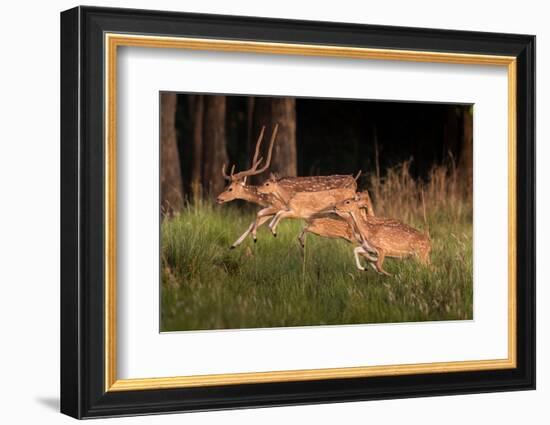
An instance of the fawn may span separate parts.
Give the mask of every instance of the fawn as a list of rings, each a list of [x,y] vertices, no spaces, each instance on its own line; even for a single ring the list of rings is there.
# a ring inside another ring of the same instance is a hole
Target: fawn
[[[415,257],[421,264],[430,265],[431,244],[429,236],[397,220],[369,216],[361,214],[361,208],[365,206],[365,202],[358,197],[337,202],[334,207],[334,211],[348,222],[360,236],[360,247],[366,254],[356,248],[356,252],[365,257],[380,274],[391,275],[382,268],[385,257],[396,258]],[[369,253],[373,253],[377,256],[374,262]]]

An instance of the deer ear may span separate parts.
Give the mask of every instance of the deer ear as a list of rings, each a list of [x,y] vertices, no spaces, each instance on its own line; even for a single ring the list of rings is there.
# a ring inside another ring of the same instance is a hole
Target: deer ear
[[[269,179],[274,180],[276,180],[276,174],[272,172],[271,171],[269,178]]]

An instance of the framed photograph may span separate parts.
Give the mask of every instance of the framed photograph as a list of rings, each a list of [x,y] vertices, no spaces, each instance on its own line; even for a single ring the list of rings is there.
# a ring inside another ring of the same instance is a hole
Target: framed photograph
[[[61,13],[61,250],[61,412],[79,418],[535,389],[535,150],[534,130],[535,36],[86,7],[78,7]]]

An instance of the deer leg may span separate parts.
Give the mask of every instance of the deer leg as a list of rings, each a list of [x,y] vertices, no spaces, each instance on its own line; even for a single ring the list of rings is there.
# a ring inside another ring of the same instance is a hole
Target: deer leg
[[[255,243],[256,241],[256,237],[257,229],[263,225],[266,221],[278,212],[278,210],[274,208],[270,207],[261,210],[257,213],[256,220],[253,228],[252,229],[252,236]]]
[[[377,257],[374,257],[370,255],[368,251],[366,251],[363,247],[363,251],[360,251],[359,253],[368,260],[368,265],[369,265],[377,272],[378,272],[378,268],[377,270],[375,263],[377,262]]]
[[[358,256],[360,255],[367,259],[368,263],[372,266],[374,270],[378,271],[375,266],[374,263],[376,263],[378,259],[377,257],[371,256],[369,252],[364,248],[364,247],[360,246],[354,249],[354,253],[356,258],[356,263],[360,265]],[[366,272],[366,269],[362,267],[360,270],[365,270]]]
[[[276,230],[276,228],[281,220],[284,218],[286,218],[294,216],[294,213],[291,211],[279,211],[272,220],[269,224],[269,227],[272,232],[272,233],[275,237],[277,235]]]
[[[354,255],[354,256],[357,268],[362,271],[366,271],[366,270],[361,264],[359,258],[359,253],[364,251],[362,247],[357,247],[353,249]]]
[[[268,221],[271,217],[271,215],[267,216],[265,216],[260,218],[255,221],[254,226],[251,233],[252,233],[252,237],[254,242],[258,241],[257,240],[256,236],[257,230],[260,227]]]
[[[362,247],[364,251],[364,255],[367,256],[371,253],[375,254],[377,257],[379,252],[377,248],[372,245],[369,241],[362,236],[361,237],[361,247]],[[370,261],[376,261],[376,259],[372,260],[373,259],[369,258]]]
[[[255,243],[257,241],[256,234],[257,228],[264,224],[270,217],[271,216],[265,216],[258,219],[256,220],[250,224],[250,225],[244,233],[231,245],[230,249],[233,249],[240,245],[246,238],[251,232],[253,240]]]
[[[379,250],[378,253],[378,257],[375,263],[375,267],[377,271],[378,272],[387,276],[392,276],[391,274],[384,270],[382,266],[385,256],[385,254],[383,250]]]
[[[279,218],[280,214],[284,211],[280,211],[275,214],[275,215],[268,225],[269,228],[272,232],[274,236],[276,236],[276,232],[273,231],[273,227],[275,224],[275,223],[279,221]]]
[[[271,208],[266,208],[259,211],[254,222],[252,222],[245,232],[231,245],[230,249],[234,249],[242,243],[251,232],[254,242],[256,242],[256,234],[257,228],[263,224],[269,219],[272,214],[273,216],[275,210]]]
[[[362,246],[361,246],[359,251],[358,252],[370,262],[373,263],[374,263],[379,259],[375,256],[372,256],[369,251],[368,251]]]
[[[255,222],[252,222],[244,233],[230,246],[230,249],[233,249],[240,245],[242,243],[252,230],[254,228]]]

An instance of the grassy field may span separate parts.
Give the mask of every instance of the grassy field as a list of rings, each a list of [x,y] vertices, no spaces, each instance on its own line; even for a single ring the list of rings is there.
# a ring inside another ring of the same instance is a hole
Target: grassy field
[[[298,220],[285,220],[279,226],[277,239],[264,227],[259,230],[256,245],[248,238],[238,249],[230,250],[229,246],[244,231],[255,215],[255,209],[232,204],[219,206],[204,202],[188,206],[179,214],[162,222],[161,230],[162,280],[161,303],[161,331],[298,326],[471,319],[473,299],[472,254],[472,210],[448,181],[442,182],[434,175],[430,184],[420,187],[410,182],[407,169],[400,169],[378,186],[371,180],[370,185],[378,215],[398,218],[418,228],[425,229],[428,225],[433,245],[431,270],[411,260],[386,260],[385,267],[393,277],[379,275],[373,270],[362,272],[355,268],[351,244],[308,234],[304,253],[298,245],[297,236],[304,222]],[[397,185],[392,192],[384,185]],[[407,186],[403,196],[398,195],[403,186]]]

